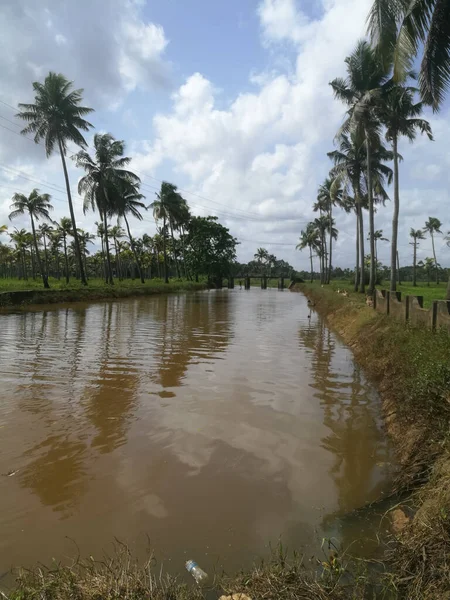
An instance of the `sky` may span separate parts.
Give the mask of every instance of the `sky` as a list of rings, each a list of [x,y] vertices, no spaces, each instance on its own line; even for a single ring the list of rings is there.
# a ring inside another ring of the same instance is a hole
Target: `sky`
[[[85,136],[90,145],[95,132],[109,132],[126,142],[126,154],[132,157],[131,167],[141,178],[147,205],[152,202],[162,179],[177,184],[195,215],[215,214],[238,240],[238,261],[247,262],[261,245],[299,270],[308,269],[308,253],[294,250],[302,229],[315,215],[312,210],[318,188],[332,167],[326,153],[334,149],[334,138],[343,118],[345,107],[333,98],[329,82],[337,76],[345,76],[345,58],[364,35],[370,0],[105,0],[1,0],[0,13],[0,223],[12,228],[30,227],[26,218],[8,221],[13,192],[29,194],[34,187],[51,194],[54,220],[69,215],[60,158],[56,153],[47,159],[43,146],[19,135],[23,125],[15,118],[18,102],[33,102],[32,81],[42,81],[49,71],[61,72],[83,90],[84,104],[96,109],[89,118],[95,128]],[[420,136],[413,145],[402,139],[399,148],[403,158],[400,168],[401,209],[399,239],[400,264],[412,264],[409,228],[421,229],[429,216],[441,219],[443,235],[436,238],[437,260],[444,266],[450,266],[450,251],[443,237],[450,229],[449,193],[450,185],[450,101],[446,102],[439,113],[424,111],[433,128],[434,142]],[[335,213],[339,236],[334,254],[334,266],[354,266],[355,216]],[[83,214],[83,202],[77,193],[77,183],[82,174],[69,158],[69,173],[78,226],[95,234],[98,214]],[[385,237],[391,239],[392,201],[376,213],[376,229],[382,229]],[[155,234],[155,223],[150,209],[142,222],[131,221],[134,235]],[[377,255],[383,263],[389,263],[389,243],[380,241]],[[419,258],[433,255],[429,238],[419,244]]]

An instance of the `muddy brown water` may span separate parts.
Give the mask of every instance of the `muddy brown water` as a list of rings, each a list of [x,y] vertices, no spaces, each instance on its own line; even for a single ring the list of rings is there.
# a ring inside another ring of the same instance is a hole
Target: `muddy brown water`
[[[186,559],[193,557],[207,570],[224,567],[228,571],[248,565],[257,557],[267,555],[269,542],[275,544],[280,537],[285,545],[317,554],[322,536],[333,536],[346,544],[361,535],[361,523],[351,518],[352,511],[380,497],[390,478],[390,451],[382,428],[379,397],[353,359],[351,352],[325,325],[323,319],[308,307],[304,296],[284,291],[239,290],[165,296],[89,304],[79,304],[0,316],[0,574],[17,565],[27,565],[80,555],[98,557],[111,552],[115,537],[128,545],[141,558],[151,546],[169,569],[181,570]]]

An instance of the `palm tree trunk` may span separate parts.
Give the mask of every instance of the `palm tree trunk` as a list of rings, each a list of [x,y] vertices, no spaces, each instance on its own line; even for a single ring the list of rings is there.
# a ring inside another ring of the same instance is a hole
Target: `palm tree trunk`
[[[311,276],[311,283],[313,283],[313,258],[312,251],[312,247],[311,245],[309,246],[310,250],[310,258]]]
[[[83,285],[87,285],[87,282],[84,270],[80,247],[76,225],[75,215],[74,212],[69,180],[68,175],[65,159],[63,147],[60,139],[58,139],[58,143],[62,162],[66,186],[69,207],[72,224],[73,233],[76,255],[79,267],[81,282]]]
[[[363,205],[359,204],[359,240],[360,262],[360,271],[359,292],[364,294],[365,290],[365,279],[364,256],[364,234],[363,211],[362,206]]]
[[[175,244],[172,221],[171,218],[169,221],[171,232],[172,245],[173,245],[174,258],[176,267],[177,275],[178,279],[181,279],[181,275],[175,245]]]
[[[50,288],[47,275],[46,270],[42,268],[42,265],[39,253],[36,234],[34,220],[33,215],[30,213],[32,229],[33,238],[36,256],[38,267],[42,277],[43,283],[45,290]]]
[[[359,281],[359,214],[358,207],[357,205],[355,210],[356,218],[356,263],[355,272],[354,291],[356,292],[358,291]]]
[[[186,259],[185,246],[185,233],[184,228],[185,227],[181,226],[181,235],[180,237],[182,245],[182,249],[183,263],[185,276],[189,281],[191,278],[190,274],[188,271]]]
[[[115,237],[113,237],[114,248],[115,252],[115,255],[116,271],[120,282],[122,279],[122,275],[121,268],[117,246],[117,241]]]
[[[397,275],[398,285],[401,285],[400,266],[399,259],[399,254],[397,249]]]
[[[34,256],[33,251],[33,247],[30,243],[30,257],[32,276],[33,280],[36,280],[36,272]]]
[[[109,284],[114,285],[112,270],[111,263],[110,251],[109,246],[107,223],[107,216],[106,211],[102,211],[103,213],[101,216],[103,220],[104,227],[105,233],[104,235],[105,239],[106,257],[107,271],[106,283]],[[107,203],[108,205],[108,200]]]
[[[45,264],[45,268],[47,276],[47,279],[49,275],[48,260],[48,255],[47,251],[46,238],[45,234],[43,234],[44,250]]]
[[[23,274],[23,276],[24,280],[28,281],[28,278],[26,260],[25,249],[23,248],[21,253],[22,255]]]
[[[433,231],[429,232],[431,233],[432,244],[433,254],[436,272],[436,284],[439,285],[439,276],[438,265],[436,257],[435,247]]]
[[[399,209],[399,163],[397,142],[397,138],[395,135],[393,141],[394,165],[394,207],[392,223],[391,254],[391,270],[390,291],[396,291],[397,287],[397,249],[398,231]]]
[[[131,233],[128,221],[125,215],[124,216],[124,220],[126,225],[131,248],[134,255],[137,268],[140,279],[142,284],[146,283],[145,282],[143,275],[142,269],[140,263],[133,239]]]
[[[450,269],[449,271],[449,275],[447,287],[446,298],[447,301],[450,301]]]
[[[416,273],[417,253],[417,238],[414,238],[413,249],[413,286],[415,287],[417,286]]]
[[[166,284],[170,283],[169,282],[167,267],[167,263],[166,242],[166,219],[165,208],[164,206],[163,227],[163,244],[164,266],[164,279]]]
[[[365,131],[366,143],[367,169],[367,182],[369,206],[369,224],[370,246],[370,267],[369,288],[368,293],[372,295],[375,289],[376,281],[375,245],[374,234],[375,229],[374,224],[374,206],[372,182],[371,161],[371,144],[367,130]]]
[[[65,272],[66,284],[70,283],[69,282],[69,278],[68,259],[67,250],[66,239],[66,235],[64,232],[63,241],[64,246],[65,264]]]
[[[331,280],[332,262],[332,251],[333,229],[332,208],[332,204],[330,199],[330,207],[329,212],[330,226],[329,247],[329,264],[327,282],[329,285]]]

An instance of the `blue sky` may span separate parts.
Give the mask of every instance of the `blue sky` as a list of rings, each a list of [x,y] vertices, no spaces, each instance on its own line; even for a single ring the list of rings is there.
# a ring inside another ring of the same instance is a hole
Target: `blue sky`
[[[125,140],[136,171],[142,176],[144,193],[150,203],[161,179],[168,179],[182,188],[194,214],[216,214],[239,240],[239,260],[249,260],[259,245],[301,269],[307,267],[308,257],[294,250],[301,230],[313,216],[311,209],[318,187],[331,167],[325,153],[333,148],[333,138],[345,110],[333,98],[327,82],[345,72],[343,61],[363,34],[370,0],[234,0],[212,2],[204,0],[80,0],[76,5],[65,0],[4,0],[0,7],[0,126],[0,223],[7,223],[11,195],[15,190],[27,193],[35,186],[53,194],[55,219],[67,214],[59,157],[46,158],[42,148],[19,136],[13,108],[18,102],[32,100],[31,82],[42,78],[51,70],[62,72],[84,90],[85,102],[96,109],[91,120],[98,131],[107,131]],[[435,143],[422,139],[412,146],[402,143],[400,255],[402,263],[411,263],[408,229],[421,227],[429,215],[442,219],[445,234],[449,229],[450,150],[446,149],[450,131],[448,102],[437,116],[428,112],[435,135]],[[354,261],[354,216],[335,215],[340,233],[335,255],[336,265],[351,266]],[[377,212],[376,225],[390,239],[391,202]],[[75,199],[79,225],[94,233],[97,215],[83,215],[81,198]],[[132,223],[136,234],[156,231],[150,211],[142,223]],[[441,264],[450,264],[450,253],[442,236],[436,241]],[[421,244],[420,257],[432,255],[429,239]],[[74,191],[80,174],[71,163],[71,184]],[[388,244],[380,244],[379,259],[388,262]],[[26,220],[10,225],[27,226]],[[86,137],[91,143],[93,132]]]

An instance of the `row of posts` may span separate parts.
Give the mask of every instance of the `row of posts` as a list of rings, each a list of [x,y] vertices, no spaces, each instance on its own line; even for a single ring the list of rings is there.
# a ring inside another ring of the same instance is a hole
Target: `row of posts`
[[[244,290],[250,290],[251,286],[251,278],[247,275],[244,279]],[[281,276],[278,280],[278,286],[277,286],[279,290],[284,290],[285,286],[285,278]],[[265,275],[261,277],[261,289],[267,289],[267,283],[268,279]],[[228,289],[234,289],[235,285],[235,281],[234,277],[228,277]],[[216,288],[222,288],[222,282],[221,280],[216,283]],[[239,281],[242,282],[242,280]]]

